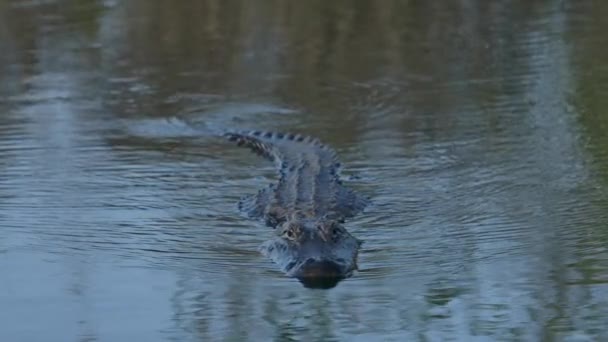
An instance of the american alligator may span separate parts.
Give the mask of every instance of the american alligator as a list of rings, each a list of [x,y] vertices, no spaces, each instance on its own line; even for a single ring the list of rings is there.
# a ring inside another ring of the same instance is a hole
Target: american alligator
[[[357,256],[362,241],[352,236],[344,227],[343,223],[363,210],[369,202],[369,198],[364,197],[345,187],[339,177],[340,163],[334,150],[312,137],[295,134],[255,131],[228,131],[223,135],[238,145],[246,147],[276,164],[279,177],[278,182],[260,190],[255,194],[243,197],[237,206],[251,218],[263,219],[268,226],[274,228],[276,236],[262,245],[259,250],[277,264],[289,276],[297,278],[306,286],[319,287],[331,287],[341,280],[350,276],[357,268]]]

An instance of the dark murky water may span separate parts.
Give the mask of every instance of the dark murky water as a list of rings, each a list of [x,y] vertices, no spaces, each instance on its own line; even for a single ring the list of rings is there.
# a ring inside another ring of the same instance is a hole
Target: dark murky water
[[[606,341],[608,337],[608,67],[608,3],[601,1],[458,1],[448,3],[416,1],[88,1],[5,1],[0,2],[0,341],[293,341],[496,341]],[[337,148],[353,186],[374,199],[374,205],[346,226],[364,242],[358,274],[328,291],[307,289],[285,277],[256,249],[272,232],[237,213],[236,200],[266,184],[273,176],[273,166],[240,149],[166,120],[177,116],[213,127],[272,129],[312,134]]]

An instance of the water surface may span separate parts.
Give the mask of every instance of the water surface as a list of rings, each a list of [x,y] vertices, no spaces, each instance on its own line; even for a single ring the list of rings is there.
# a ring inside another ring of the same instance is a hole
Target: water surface
[[[599,341],[608,339],[608,117],[608,71],[607,4],[600,1],[463,1],[447,3],[414,1],[142,1],[5,1],[0,2],[0,341],[339,341]],[[350,185],[374,199],[369,208],[346,225],[363,243],[358,274],[330,290],[311,290],[284,276],[256,250],[273,232],[237,212],[236,201],[273,181],[273,165],[218,139],[175,122],[174,118],[184,118],[208,128],[253,128],[313,134],[334,147],[342,158]]]

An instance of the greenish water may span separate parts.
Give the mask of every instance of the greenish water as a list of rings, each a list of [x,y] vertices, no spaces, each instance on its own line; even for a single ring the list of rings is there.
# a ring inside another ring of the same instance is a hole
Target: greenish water
[[[608,341],[608,41],[608,3],[601,1],[300,1],[89,1],[0,1],[0,341]],[[363,242],[359,272],[330,290],[311,290],[284,276],[256,250],[273,232],[239,214],[236,201],[273,179],[273,165],[217,139],[194,133],[170,121],[177,116],[213,127],[268,129],[313,134],[337,149],[352,186],[373,198],[373,205],[346,225]]]

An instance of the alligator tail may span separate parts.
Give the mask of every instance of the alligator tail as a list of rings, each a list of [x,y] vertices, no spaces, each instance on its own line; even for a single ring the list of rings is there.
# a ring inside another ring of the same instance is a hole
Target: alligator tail
[[[278,157],[276,149],[270,144],[262,141],[254,136],[249,135],[244,132],[227,132],[223,134],[230,141],[236,142],[237,146],[243,146],[248,148],[255,153],[271,161],[275,161]]]

